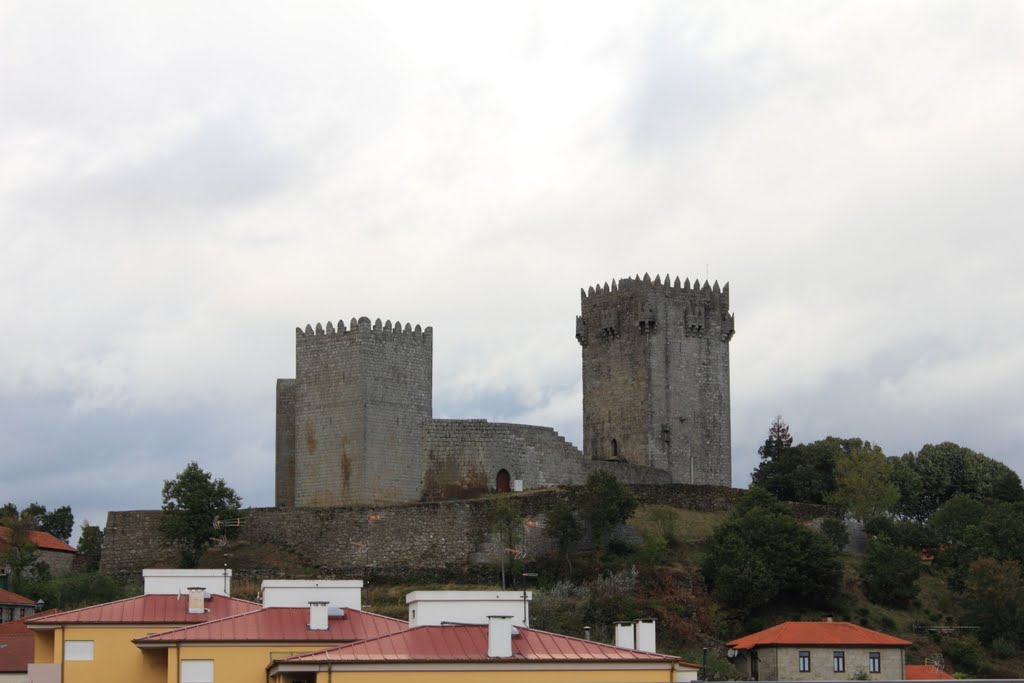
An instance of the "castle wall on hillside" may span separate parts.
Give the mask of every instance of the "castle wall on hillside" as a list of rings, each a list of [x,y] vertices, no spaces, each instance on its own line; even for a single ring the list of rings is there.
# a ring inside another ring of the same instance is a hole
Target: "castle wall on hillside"
[[[454,574],[477,571],[499,562],[501,550],[490,529],[487,512],[490,498],[386,507],[355,506],[340,508],[253,508],[242,511],[244,522],[238,537],[239,544],[264,544],[278,551],[290,553],[320,576],[357,577],[375,573],[397,575],[413,572],[450,572]],[[101,563],[103,572],[131,578],[136,578],[144,567],[177,567],[178,551],[164,543],[158,529],[161,512],[157,510],[108,512]],[[700,511],[729,511],[745,491],[720,487],[665,484],[633,487],[642,506],[660,504]],[[573,500],[579,489],[553,489],[516,496],[526,516],[542,521],[547,509],[559,499]],[[530,558],[550,552],[554,546],[542,527],[528,527],[527,547]],[[824,507],[803,505],[791,507],[804,519],[824,515]],[[264,578],[278,577],[269,570]]]

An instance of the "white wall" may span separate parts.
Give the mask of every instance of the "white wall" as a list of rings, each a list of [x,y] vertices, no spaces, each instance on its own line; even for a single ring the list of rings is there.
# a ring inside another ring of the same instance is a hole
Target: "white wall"
[[[363,580],[266,580],[261,583],[262,603],[264,607],[308,607],[310,601],[326,601],[332,607],[336,607],[361,610],[361,596],[363,585]]]
[[[406,600],[409,610],[409,626],[438,625],[444,622],[471,624],[488,624],[488,616],[504,615],[512,618],[512,624],[516,626],[525,626],[524,613],[524,592],[508,591],[415,591],[407,594]],[[529,602],[532,598],[532,592],[526,591],[525,614],[529,614]]]
[[[189,587],[202,587],[209,593],[230,596],[231,569],[143,569],[144,587],[144,594],[187,595]]]

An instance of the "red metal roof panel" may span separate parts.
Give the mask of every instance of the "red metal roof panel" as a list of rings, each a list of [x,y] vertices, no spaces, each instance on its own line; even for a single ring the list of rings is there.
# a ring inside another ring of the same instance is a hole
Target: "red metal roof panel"
[[[809,645],[884,646],[909,646],[910,642],[887,634],[875,631],[847,622],[800,622],[788,621],[756,633],[745,636],[728,643],[729,647],[741,650],[745,650],[767,645]]]
[[[0,629],[0,673],[16,673],[27,672],[28,664],[34,660],[34,636],[25,625],[23,619],[4,623]]]
[[[144,595],[27,620],[30,625],[78,623],[155,624],[179,624],[200,623],[227,616],[249,612],[260,609],[259,603],[214,594],[205,600],[205,613],[191,615],[188,611],[188,595]]]
[[[326,630],[311,630],[308,626],[310,609],[306,607],[269,607],[200,624],[177,629],[135,640],[138,644],[186,642],[231,642],[244,641],[277,642],[291,641],[306,642],[312,641],[337,642],[353,641],[374,638],[407,629],[409,624],[400,620],[354,609],[344,609],[342,618],[330,616]]]
[[[315,653],[295,656],[282,661],[298,662],[468,661],[506,661],[510,659],[524,661],[678,661],[677,657],[628,649],[537,630],[517,627],[517,635],[512,636],[512,658],[492,658],[487,656],[488,642],[488,626],[466,625],[444,625],[440,626],[421,626],[374,639],[366,640]]]

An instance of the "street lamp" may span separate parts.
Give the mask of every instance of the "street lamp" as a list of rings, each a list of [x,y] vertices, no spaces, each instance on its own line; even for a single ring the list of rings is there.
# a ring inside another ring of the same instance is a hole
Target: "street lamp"
[[[538,574],[534,572],[526,572],[522,574],[523,580],[523,597],[524,619],[524,625],[529,629],[529,618],[527,604],[528,595],[527,594],[527,578],[537,578]]]

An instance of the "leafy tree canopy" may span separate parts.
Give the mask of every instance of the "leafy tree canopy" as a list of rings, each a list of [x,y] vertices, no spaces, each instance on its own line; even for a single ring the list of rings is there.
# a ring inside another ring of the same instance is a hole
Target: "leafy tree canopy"
[[[87,571],[97,571],[100,563],[104,531],[100,527],[92,525],[86,519],[81,526],[81,533],[78,544],[77,549]]]
[[[863,446],[851,448],[847,456],[838,458],[835,471],[837,484],[836,489],[825,497],[827,502],[849,512],[854,518],[863,521],[884,515],[894,509],[900,498],[900,491],[894,480],[894,468],[891,460],[887,458],[880,448],[865,442]]]
[[[46,532],[66,542],[69,542],[74,526],[74,518],[70,506],[62,506],[48,512],[46,506],[35,502],[31,503],[19,512],[15,504],[8,502],[0,510],[0,522],[9,527],[13,519],[20,519],[28,530],[37,530]]]
[[[900,499],[897,510],[900,514],[924,522],[944,503],[959,494],[1011,502],[1024,500],[1024,493],[1019,476],[1011,469],[1002,463],[949,441],[936,445],[925,445],[917,454],[907,453],[894,464],[894,478],[900,490]]]
[[[917,580],[921,573],[920,552],[897,545],[887,536],[870,539],[861,570],[861,576],[866,596],[873,602],[893,607],[906,608],[917,595],[918,591]]]
[[[745,615],[778,600],[790,600],[812,606],[828,606],[838,593],[842,572],[841,565],[831,544],[824,536],[806,528],[787,510],[763,490],[752,488],[726,521],[717,528],[707,543],[702,572],[716,600],[736,614]]]
[[[786,447],[781,446],[784,442],[770,435],[762,449],[762,461],[752,474],[752,485],[764,487],[780,500],[823,504],[837,488],[837,462],[855,450],[873,448],[870,443],[857,438],[845,439],[830,436],[815,442]]]
[[[241,503],[239,496],[221,479],[215,479],[195,462],[191,462],[174,479],[165,480],[162,493],[163,501],[160,529],[166,539],[180,548],[182,561],[185,567],[195,567],[208,546],[215,532],[214,523],[215,517],[224,519],[237,516]]]
[[[965,617],[968,622],[979,627],[979,638],[987,644],[998,638],[1004,638],[1018,644],[1024,637],[1024,585],[1022,581],[1021,565],[1015,561],[1001,561],[991,558],[978,558],[970,566],[962,602]]]
[[[596,544],[601,547],[606,544],[614,527],[628,520],[636,508],[638,503],[631,489],[612,474],[603,470],[594,470],[589,474],[580,494],[580,505],[582,514],[589,526]]]

